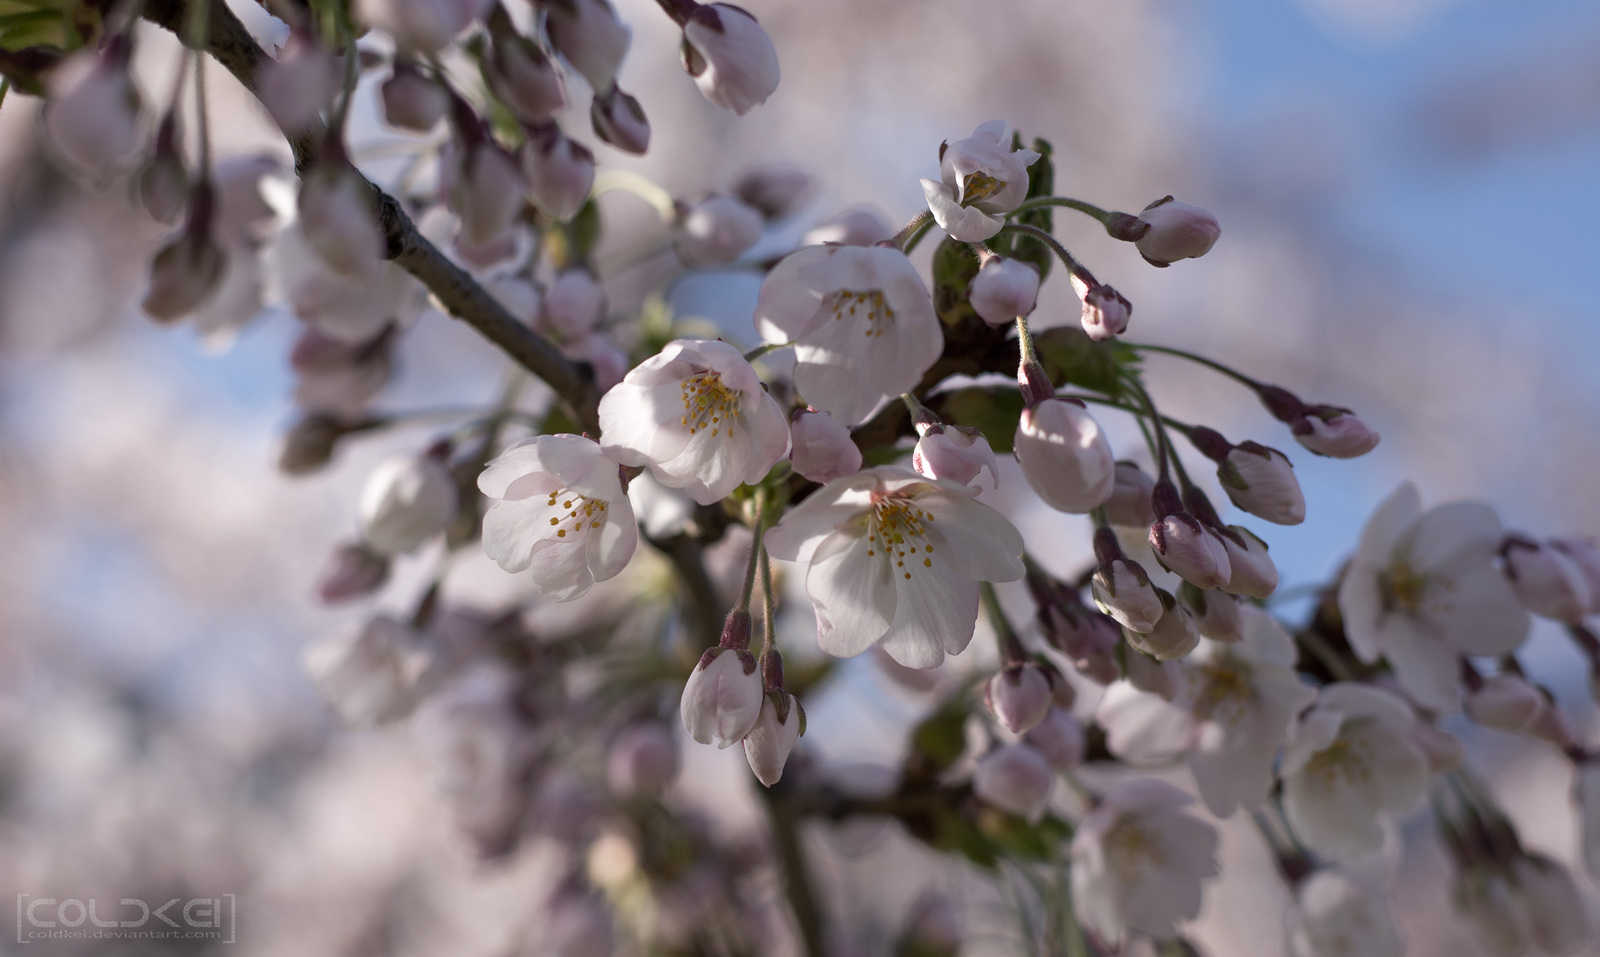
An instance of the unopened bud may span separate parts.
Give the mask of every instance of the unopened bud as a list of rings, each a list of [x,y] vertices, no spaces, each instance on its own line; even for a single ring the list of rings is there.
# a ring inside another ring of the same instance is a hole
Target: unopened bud
[[[491,12],[489,54],[484,63],[484,73],[494,93],[524,123],[535,125],[547,123],[566,108],[566,96],[560,74],[555,65],[534,42],[516,32],[501,6]]]
[[[1291,423],[1291,429],[1297,442],[1313,453],[1332,458],[1355,458],[1370,452],[1379,442],[1380,436],[1347,410],[1324,406],[1309,409],[1308,414]]]
[[[1052,703],[1051,685],[1038,665],[1018,663],[1007,666],[993,676],[985,686],[985,705],[1001,725],[1014,733],[1021,734],[1038,724],[1048,712]]]
[[[309,131],[317,124],[323,111],[329,109],[343,85],[343,65],[341,59],[325,48],[306,32],[294,31],[278,59],[263,58],[257,67],[255,77],[257,97],[284,133],[294,135]]]
[[[1138,217],[1151,227],[1135,241],[1141,256],[1153,265],[1163,267],[1182,259],[1200,257],[1210,250],[1220,236],[1220,226],[1214,216],[1205,209],[1175,201],[1170,195],[1148,206]]]
[[[1082,725],[1070,710],[1056,707],[1051,709],[1044,719],[1025,734],[1024,741],[1038,750],[1057,772],[1070,772],[1083,762],[1086,750],[1085,732]]]
[[[719,748],[726,748],[743,739],[752,729],[760,717],[764,695],[754,656],[747,651],[722,647],[708,649],[686,683],[680,707],[683,724],[694,740],[703,744],[715,743]],[[748,621],[745,621],[743,640],[748,647]]]
[[[1045,756],[1029,744],[1018,744],[997,747],[980,759],[974,771],[973,790],[980,799],[1002,810],[1036,823],[1043,817],[1054,783],[1054,774]]]
[[[316,471],[328,463],[339,440],[352,429],[350,425],[330,415],[313,413],[297,421],[285,435],[278,463],[280,470],[287,474],[298,475]]]
[[[1150,633],[1165,613],[1165,609],[1146,572],[1137,562],[1127,559],[1116,559],[1098,565],[1091,583],[1091,589],[1096,605],[1125,628],[1140,633]]]
[[[597,94],[592,103],[591,112],[591,121],[594,132],[600,139],[621,150],[640,155],[647,151],[650,139],[650,124],[642,108],[633,96],[613,87],[608,93],[601,95]]]
[[[990,488],[997,488],[998,463],[988,441],[977,428],[957,426],[944,426],[936,430],[930,430],[920,438],[913,452],[912,465],[917,472],[929,478],[954,481],[964,485],[975,486],[980,475],[987,469]]]
[[[1481,725],[1512,733],[1519,733],[1528,730],[1546,708],[1546,702],[1542,693],[1516,674],[1502,673],[1489,678],[1465,696],[1463,711],[1472,720]]]
[[[1164,613],[1150,632],[1142,634],[1128,629],[1124,631],[1124,636],[1132,648],[1163,661],[1177,659],[1186,655],[1197,647],[1200,635],[1189,613],[1180,608],[1172,594],[1157,588],[1157,593],[1164,608]]]
[[[227,263],[227,253],[211,238],[208,226],[191,216],[191,222],[175,239],[159,251],[152,262],[149,289],[141,305],[145,313],[160,322],[176,321],[198,309],[213,297],[221,284]]]
[[[1149,539],[1152,548],[1163,567],[1202,588],[1220,588],[1230,583],[1231,571],[1227,547],[1222,537],[1187,513],[1181,512],[1167,515],[1151,525]]]
[[[390,560],[358,542],[347,542],[338,546],[330,556],[318,580],[318,595],[321,601],[328,604],[335,604],[372,594],[387,581],[390,569]]]
[[[1112,496],[1104,503],[1106,518],[1111,525],[1136,528],[1148,527],[1156,520],[1150,500],[1155,481],[1135,463],[1128,461],[1120,461],[1115,464]]]
[[[861,468],[863,460],[859,447],[852,440],[848,429],[825,412],[805,409],[796,412],[791,425],[791,464],[795,471],[808,480],[824,484],[835,479],[858,472]]]
[[[448,207],[460,217],[462,241],[469,247],[482,248],[504,237],[521,213],[523,196],[528,190],[528,183],[512,155],[484,135],[462,146],[453,142],[440,159],[441,192],[448,198]]]
[[[1081,405],[1058,399],[1046,399],[1022,412],[1013,443],[1014,453],[1030,485],[1050,507],[1069,513],[1086,513],[1107,500],[1113,491],[1115,464],[1109,443],[1098,423]]]
[[[891,238],[895,232],[892,226],[879,214],[867,207],[854,207],[814,227],[805,234],[801,241],[801,245],[813,245],[830,243],[854,246],[871,246]]]
[[[680,767],[677,745],[669,731],[657,722],[643,722],[626,727],[612,740],[607,753],[607,780],[613,792],[627,796],[652,796],[661,793],[675,778]]]
[[[675,240],[675,247],[680,257],[688,264],[702,266],[727,264],[734,261],[760,239],[765,227],[761,212],[741,200],[726,194],[712,194],[690,206],[681,218]]]
[[[1266,543],[1242,526],[1228,526],[1226,530],[1233,535],[1221,536],[1229,557],[1230,579],[1222,590],[1235,595],[1264,599],[1275,592],[1279,577],[1275,565],[1269,555]],[[1235,536],[1245,544],[1241,547]]]
[[[780,780],[788,757],[805,727],[804,710],[795,696],[779,689],[763,695],[759,715],[754,725],[743,739],[744,751],[751,770],[764,786],[771,787]]]
[[[131,165],[141,146],[140,98],[128,70],[133,43],[129,33],[109,37],[100,53],[80,53],[62,64],[52,75],[52,95],[43,110],[43,122],[51,142],[70,160],[91,178],[106,179]]]
[[[620,20],[607,0],[571,0],[567,2],[546,4],[546,33],[552,45],[597,92],[607,90],[613,86],[618,70],[631,42],[631,30]]]
[[[359,173],[346,163],[337,160],[313,168],[304,175],[297,203],[300,227],[307,242],[328,267],[347,276],[367,276],[378,266],[384,251],[384,238],[379,227],[371,193]]]
[[[1139,690],[1155,695],[1169,702],[1173,700],[1180,683],[1179,665],[1174,661],[1160,660],[1136,648],[1129,647],[1125,656],[1126,677],[1130,684]]]
[[[1190,614],[1200,635],[1215,641],[1230,643],[1243,639],[1244,622],[1239,602],[1232,596],[1220,590],[1204,591],[1186,580],[1178,591],[1179,604]]]
[[[444,116],[449,107],[449,96],[446,90],[408,61],[396,59],[391,75],[382,85],[380,92],[384,119],[391,126],[417,133],[430,132]]]
[[[144,208],[155,220],[166,223],[174,221],[184,209],[190,190],[189,175],[177,144],[177,117],[175,112],[167,114],[158,129],[153,155],[139,176],[139,197]]]
[[[1518,538],[1509,538],[1502,547],[1507,576],[1520,601],[1530,612],[1543,617],[1574,624],[1581,623],[1592,607],[1594,598],[1583,570],[1568,554],[1550,544],[1541,544]]]
[[[368,478],[359,502],[359,514],[364,540],[380,554],[395,555],[413,551],[448,527],[455,518],[459,503],[458,487],[441,457],[429,454],[424,456],[402,455],[392,457],[379,464]]]
[[[1218,468],[1218,478],[1232,502],[1243,511],[1279,525],[1296,525],[1304,521],[1306,503],[1290,462],[1280,451],[1248,441],[1232,448]]]
[[[1087,285],[1075,272],[1071,277],[1072,284],[1082,300],[1080,323],[1085,332],[1093,341],[1106,341],[1126,331],[1131,317],[1131,303],[1113,288],[1104,284]]]
[[[570,220],[587,202],[595,177],[595,163],[593,155],[587,148],[566,137],[553,125],[532,133],[520,153],[521,166],[529,184],[529,197],[541,212],[558,221]]]
[[[1017,318],[1030,315],[1036,307],[1040,280],[1038,267],[1031,263],[994,255],[983,265],[968,287],[968,298],[975,312],[989,325],[998,327],[1012,324]]]
[[[441,51],[476,18],[484,13],[488,5],[484,0],[356,0],[355,11],[362,21],[389,34],[399,49],[405,53],[430,54]]]
[[[733,194],[757,210],[768,220],[780,220],[794,213],[809,197],[814,187],[814,180],[809,174],[795,167],[783,166],[769,166],[750,171],[738,179],[732,188]]]
[[[752,14],[739,7],[721,2],[697,7],[684,25],[682,50],[685,67],[707,100],[740,116],[746,115],[764,103],[776,89],[780,78],[775,46]]]

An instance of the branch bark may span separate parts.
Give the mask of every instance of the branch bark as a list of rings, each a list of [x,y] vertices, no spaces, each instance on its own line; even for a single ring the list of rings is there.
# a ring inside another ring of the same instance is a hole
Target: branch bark
[[[367,180],[374,196],[389,258],[420,281],[452,317],[466,323],[524,368],[548,384],[580,424],[592,434],[599,435],[597,408],[599,397],[590,366],[567,359],[554,344],[513,317],[470,274],[450,260],[419,231],[398,200]],[[211,0],[205,51],[254,94],[256,67],[268,57],[223,0]],[[187,17],[185,0],[146,0],[143,15],[148,20],[174,33],[187,45],[184,33]],[[297,173],[304,173],[324,135],[321,129],[286,138],[294,156]]]

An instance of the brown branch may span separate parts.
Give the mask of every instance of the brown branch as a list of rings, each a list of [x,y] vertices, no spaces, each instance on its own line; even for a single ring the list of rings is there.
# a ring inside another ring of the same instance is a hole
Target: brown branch
[[[463,269],[450,260],[419,231],[397,199],[366,180],[374,196],[389,258],[420,281],[453,317],[468,324],[524,368],[548,384],[581,425],[596,437],[599,433],[597,407],[599,398],[590,366],[567,359],[554,344],[516,319]],[[255,92],[255,70],[268,57],[223,0],[210,0],[206,50],[247,89]],[[183,38],[187,17],[185,0],[146,0],[143,17]],[[299,174],[311,163],[325,132],[318,128],[287,139]]]

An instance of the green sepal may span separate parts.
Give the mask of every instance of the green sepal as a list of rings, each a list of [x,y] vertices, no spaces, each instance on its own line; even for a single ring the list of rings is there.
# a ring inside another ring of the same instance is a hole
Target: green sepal
[[[981,268],[977,256],[967,244],[945,236],[936,248],[932,261],[933,301],[937,314],[946,324],[955,325],[967,319],[976,319],[976,314],[967,297],[968,287]]]

